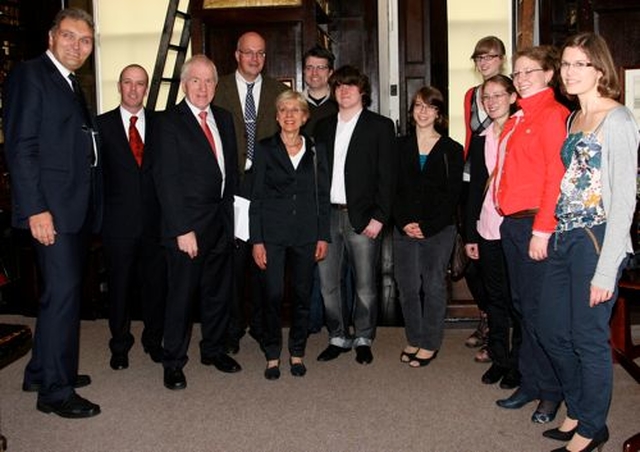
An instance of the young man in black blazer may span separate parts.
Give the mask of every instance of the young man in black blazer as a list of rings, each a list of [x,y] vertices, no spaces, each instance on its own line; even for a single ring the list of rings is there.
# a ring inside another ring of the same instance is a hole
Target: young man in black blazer
[[[102,236],[106,262],[109,309],[109,324],[111,335],[109,345],[111,352],[110,367],[115,370],[126,369],[129,364],[128,353],[134,342],[130,329],[131,319],[131,308],[135,301],[132,295],[139,297],[144,330],[141,339],[144,350],[148,353],[154,362],[162,362],[162,341],[166,292],[166,264],[160,241],[160,209],[152,177],[152,151],[146,144],[153,131],[153,115],[142,106],[148,90],[148,74],[144,68],[136,64],[130,64],[121,71],[117,87],[121,98],[119,107],[98,116],[97,120],[101,141],[103,164],[105,203]]]
[[[395,172],[394,156],[395,136],[393,123],[390,119],[367,110],[371,102],[371,90],[368,78],[355,67],[345,66],[335,71],[330,80],[333,95],[339,106],[339,114],[326,118],[316,125],[315,139],[326,146],[331,179],[330,198],[332,206],[331,217],[331,240],[325,260],[319,262],[321,288],[325,306],[326,322],[330,337],[329,345],[317,358],[321,361],[331,360],[355,346],[357,363],[368,364],[372,362],[371,344],[374,338],[377,319],[377,274],[380,236],[383,226],[390,218]],[[340,293],[343,259],[346,252],[355,280],[355,299],[353,313],[347,313]],[[350,333],[350,321],[354,324],[354,333]]]

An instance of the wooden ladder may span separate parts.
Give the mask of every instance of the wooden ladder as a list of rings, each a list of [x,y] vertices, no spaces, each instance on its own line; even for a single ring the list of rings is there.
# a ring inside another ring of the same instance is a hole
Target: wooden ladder
[[[160,90],[163,84],[170,84],[165,109],[175,105],[180,85],[180,71],[185,59],[190,39],[191,11],[192,1],[189,0],[186,12],[178,10],[180,2],[180,0],[169,0],[168,8],[158,50],[157,56],[147,101],[147,108],[151,110],[156,110]],[[182,30],[180,34],[180,39],[178,44],[173,44],[171,41],[174,31],[174,27],[179,20],[182,21]],[[167,66],[167,62],[170,52],[175,56],[173,69],[170,77],[165,76]]]

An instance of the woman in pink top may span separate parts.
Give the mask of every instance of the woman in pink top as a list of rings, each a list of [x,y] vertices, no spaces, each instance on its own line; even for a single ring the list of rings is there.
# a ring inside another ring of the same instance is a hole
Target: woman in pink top
[[[472,260],[465,273],[465,280],[481,312],[481,320],[475,330],[464,343],[470,347],[481,347],[475,358],[477,362],[487,362],[491,360],[486,345],[488,328],[487,327],[486,306],[487,295],[480,277],[478,267]],[[471,56],[476,70],[481,75],[482,79],[486,80],[504,71],[505,55],[505,47],[503,42],[495,36],[486,36],[478,41]],[[465,160],[468,156],[469,145],[473,137],[477,136],[489,126],[492,120],[487,113],[481,100],[482,85],[471,87],[466,93],[464,99],[464,113],[466,133],[465,144]],[[468,192],[469,170],[469,163],[467,159],[463,178],[464,182],[461,198],[462,211],[464,212]]]
[[[494,202],[492,181],[494,177],[498,154],[498,143],[505,123],[511,114],[515,112],[517,95],[512,80],[507,76],[499,74],[488,79],[483,83],[481,100],[484,108],[492,122],[490,126],[480,134],[472,138],[469,148],[470,177],[468,201],[466,206],[465,225],[467,241],[465,248],[468,256],[478,264],[481,279],[487,295],[485,307],[489,323],[488,348],[493,363],[481,378],[484,384],[493,384],[499,381],[502,389],[512,389],[520,385],[520,375],[518,369],[518,351],[521,338],[519,324],[514,313],[509,290],[507,271],[501,242],[500,231],[502,216],[497,212]],[[513,341],[511,340],[510,329],[512,323],[514,328]]]

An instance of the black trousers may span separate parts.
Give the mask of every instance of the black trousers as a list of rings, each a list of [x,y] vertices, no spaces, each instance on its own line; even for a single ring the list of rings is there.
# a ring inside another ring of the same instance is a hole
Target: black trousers
[[[291,327],[289,333],[288,349],[291,356],[296,357],[303,357],[305,352],[308,330],[310,300],[315,262],[314,258],[316,243],[291,247],[271,244],[265,244],[267,255],[267,269],[261,272],[261,280],[263,288],[263,343],[266,359],[271,360],[279,359],[282,348],[282,304],[284,296],[285,278],[285,268],[287,264],[291,271],[291,282],[293,295],[292,306]]]
[[[111,334],[110,349],[113,354],[126,354],[134,343],[134,336],[130,333],[131,313],[132,309],[139,301],[144,328],[141,340],[145,350],[160,349],[162,342],[166,293],[166,262],[164,250],[161,246],[159,239],[154,237],[141,236],[124,238],[112,237],[103,237],[107,274],[109,310],[109,325]]]

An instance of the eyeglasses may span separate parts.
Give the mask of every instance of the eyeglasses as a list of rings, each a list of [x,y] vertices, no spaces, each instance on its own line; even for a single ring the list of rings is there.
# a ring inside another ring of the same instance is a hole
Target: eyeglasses
[[[244,50],[238,49],[238,52],[242,55],[251,58],[257,58],[262,59],[266,57],[266,52],[264,51],[258,51]]]
[[[501,93],[499,93],[488,95],[482,95],[481,98],[482,102],[497,101],[509,95],[509,93],[505,92]]]
[[[544,69],[540,68],[535,68],[533,69],[525,69],[521,71],[517,71],[511,74],[510,75],[511,78],[515,80],[517,78],[522,76],[523,77],[527,78],[530,74],[535,72],[544,71]]]
[[[413,106],[414,110],[420,110],[418,111],[425,110],[438,111],[438,107],[435,106],[430,104],[420,102],[416,102]]]
[[[317,66],[311,65],[307,65],[303,67],[305,71],[311,72],[315,70],[320,72],[321,71],[325,71],[329,69],[329,66],[327,65],[315,65]]]
[[[572,63],[565,61],[561,61],[560,66],[561,70],[567,70],[571,68],[581,71],[587,67],[593,67],[593,64],[589,62],[585,61],[576,61]]]
[[[484,55],[479,55],[472,58],[475,63],[477,63],[494,60],[496,58],[500,57],[500,55],[494,54],[488,54]]]

